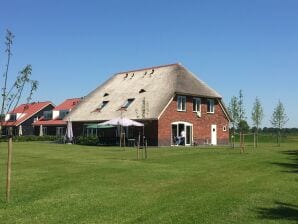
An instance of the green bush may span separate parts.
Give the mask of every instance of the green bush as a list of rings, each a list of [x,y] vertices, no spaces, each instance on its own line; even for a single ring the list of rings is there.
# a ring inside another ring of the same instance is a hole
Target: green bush
[[[37,141],[60,141],[61,139],[61,137],[59,136],[46,136],[48,135],[42,136],[29,135],[27,136],[14,136],[13,139],[14,142],[20,142]],[[7,141],[7,137],[4,137],[0,139],[0,142],[5,142]]]
[[[94,136],[79,136],[76,140],[76,144],[84,145],[95,146],[99,144],[99,140],[98,137]]]

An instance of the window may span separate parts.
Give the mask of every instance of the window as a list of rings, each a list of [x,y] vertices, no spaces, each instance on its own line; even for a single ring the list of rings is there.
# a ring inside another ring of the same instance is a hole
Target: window
[[[178,96],[177,99],[177,110],[180,111],[186,111],[186,96]]]
[[[98,109],[100,110],[104,108],[108,103],[110,101],[102,101],[99,106]]]
[[[123,109],[125,109],[129,107],[130,105],[134,100],[134,98],[129,98],[131,99],[127,99],[123,105],[120,107]]]
[[[44,120],[51,120],[52,118],[52,111],[45,111],[43,112]]]
[[[207,113],[214,113],[214,99],[207,99]]]
[[[17,116],[15,115],[17,114],[10,114],[9,121],[16,121]]]
[[[61,110],[59,113],[59,119],[63,119],[69,112],[68,110]]]
[[[223,126],[223,131],[226,132],[227,130],[227,126]]]
[[[64,136],[65,134],[65,128],[63,127],[56,127],[56,136]]]
[[[201,110],[201,99],[199,98],[193,98],[193,112],[200,112]]]

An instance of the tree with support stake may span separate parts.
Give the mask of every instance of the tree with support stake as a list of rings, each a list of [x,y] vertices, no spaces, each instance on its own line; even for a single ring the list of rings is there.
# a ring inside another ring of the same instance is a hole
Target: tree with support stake
[[[288,121],[289,120],[285,112],[284,106],[283,105],[281,101],[278,101],[278,103],[274,110],[273,115],[272,113],[271,123],[273,126],[274,127],[278,129],[277,140],[277,145],[280,146],[281,142],[281,130],[285,125]]]
[[[255,148],[258,147],[258,132],[261,125],[262,121],[264,117],[263,109],[261,103],[260,99],[257,97],[255,100],[252,111],[251,116],[251,118],[256,129],[255,128],[254,139],[254,146]]]
[[[23,69],[21,70],[13,83],[9,89],[8,86],[9,81],[8,76],[10,64],[12,53],[11,48],[13,43],[14,35],[8,29],[7,31],[5,45],[6,45],[7,61],[3,77],[4,79],[1,96],[2,98],[1,106],[0,123],[0,136],[2,136],[2,132],[3,124],[5,124],[5,116],[11,109],[14,110],[17,106],[22,98],[24,94],[25,88],[28,84],[31,87],[28,96],[26,100],[27,104],[31,101],[33,93],[37,90],[38,86],[38,82],[30,79],[32,71],[32,66],[28,65]],[[6,201],[9,202],[11,197],[10,196],[11,181],[12,165],[12,129],[10,126],[9,130],[8,141],[8,159],[7,163],[6,194]]]
[[[238,98],[235,96],[234,95],[231,99],[228,109],[229,111],[229,113],[232,119],[231,123],[232,123],[233,134],[232,135],[232,145],[234,149],[235,147],[235,132],[236,126],[239,122],[239,109]]]

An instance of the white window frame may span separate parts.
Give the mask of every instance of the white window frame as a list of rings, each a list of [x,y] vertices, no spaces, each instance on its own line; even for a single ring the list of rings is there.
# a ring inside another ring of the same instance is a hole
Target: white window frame
[[[195,103],[195,110],[192,111],[195,112],[201,112],[201,98],[195,97],[193,99],[193,109],[194,107],[194,101]]]
[[[215,100],[213,99],[207,99],[207,113],[212,114],[216,113],[215,112]],[[210,105],[210,111],[208,111],[208,105]]]
[[[184,96],[178,95],[177,98],[177,111],[186,111],[186,96]],[[183,110],[183,102],[185,103],[184,108]]]
[[[189,144],[185,144],[185,146],[191,146],[193,143],[193,124],[188,122],[182,121],[175,121],[177,122],[172,122],[171,125],[171,140],[172,139],[173,135],[174,134],[176,135],[174,136],[180,136],[180,134],[177,129],[177,133],[175,133],[172,132],[172,125],[176,125],[178,126],[179,124],[183,124],[184,126],[184,131],[186,132],[186,126],[190,126],[191,127],[191,131],[190,142]],[[172,140],[171,141],[171,146],[177,145],[173,143],[173,140]],[[184,133],[186,134],[188,133]],[[186,142],[186,139],[185,140]]]
[[[225,124],[223,127],[223,132],[226,132],[227,130],[227,126]]]

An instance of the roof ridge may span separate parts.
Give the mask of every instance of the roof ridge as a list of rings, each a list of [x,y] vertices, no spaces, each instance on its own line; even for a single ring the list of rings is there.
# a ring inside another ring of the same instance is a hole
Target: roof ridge
[[[136,72],[146,70],[155,69],[164,67],[168,67],[178,65],[182,66],[181,65],[181,63],[177,62],[179,63],[175,63],[169,64],[161,65],[149,67],[139,69],[124,71],[115,73],[115,75],[126,73]]]

